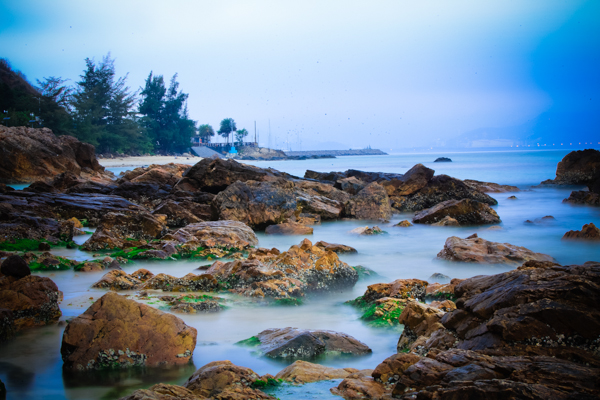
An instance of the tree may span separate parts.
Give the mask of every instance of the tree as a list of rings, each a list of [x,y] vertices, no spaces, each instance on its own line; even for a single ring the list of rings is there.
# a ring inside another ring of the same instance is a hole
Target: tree
[[[237,130],[235,136],[236,140],[236,144],[239,148],[240,147],[243,145],[244,139],[248,134],[248,131],[244,128],[245,129]]]
[[[114,62],[108,53],[98,66],[92,59],[86,58],[86,69],[77,84],[78,88],[72,98],[71,105],[73,109],[76,136],[81,140],[95,145],[99,152],[141,151],[149,151],[149,144],[135,118],[134,107],[136,103],[136,94],[130,92],[130,88],[126,86],[127,75],[115,80],[115,73]]]
[[[226,118],[221,121],[219,130],[217,133],[225,138],[227,138],[227,143],[229,143],[229,134],[232,132],[236,131],[237,129],[235,122],[232,118]]]
[[[195,122],[189,118],[187,107],[188,94],[178,91],[179,84],[176,80],[177,74],[172,77],[169,88],[167,89],[162,75],[154,76],[151,71],[140,94],[142,98],[139,107],[139,111],[143,116],[140,122],[146,129],[149,136],[157,149],[164,152],[179,151],[184,151],[190,147],[191,139],[195,132]]]
[[[198,135],[202,138],[203,142],[208,143],[210,143],[211,138],[216,135],[212,126],[208,124],[203,124],[199,126],[198,131]]]

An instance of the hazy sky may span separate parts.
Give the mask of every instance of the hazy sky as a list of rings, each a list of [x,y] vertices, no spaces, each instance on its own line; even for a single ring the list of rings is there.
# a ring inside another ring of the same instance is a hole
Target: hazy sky
[[[346,148],[376,147],[384,149],[426,145],[481,127],[502,127],[524,123],[568,98],[569,107],[586,107],[598,113],[598,92],[600,9],[598,1],[557,0],[519,1],[307,1],[98,1],[64,0],[42,1],[0,1],[0,57],[8,58],[14,68],[22,71],[31,82],[47,76],[59,76],[77,81],[84,68],[86,56],[98,61],[110,51],[119,77],[129,72],[128,85],[137,91],[151,71],[168,79],[177,72],[181,90],[189,94],[189,111],[192,119],[218,127],[221,118],[231,117],[253,134],[256,120],[263,146],[268,143],[268,120],[271,125],[271,144],[296,149],[320,146],[314,142],[339,142]],[[586,63],[582,69],[579,60],[583,57]]]

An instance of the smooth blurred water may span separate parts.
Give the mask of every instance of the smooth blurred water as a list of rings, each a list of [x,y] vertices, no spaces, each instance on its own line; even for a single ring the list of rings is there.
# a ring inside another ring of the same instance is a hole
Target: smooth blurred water
[[[60,354],[62,327],[52,326],[26,331],[13,340],[0,346],[0,377],[9,390],[9,399],[76,399],[119,398],[140,387],[147,387],[159,382],[183,383],[195,369],[211,361],[228,359],[236,364],[252,368],[259,374],[275,374],[289,364],[258,356],[253,349],[236,346],[235,342],[252,336],[264,329],[289,326],[346,332],[373,348],[372,355],[361,357],[339,357],[316,360],[325,365],[341,367],[372,368],[395,352],[400,329],[378,329],[367,326],[359,320],[359,313],[343,302],[361,295],[369,284],[403,278],[428,279],[435,271],[458,279],[484,274],[494,274],[513,269],[508,266],[449,263],[434,259],[449,236],[465,237],[473,233],[489,240],[509,243],[551,255],[561,264],[579,264],[590,260],[600,261],[600,246],[596,243],[561,241],[562,237],[567,230],[581,229],[583,224],[592,222],[600,226],[600,208],[569,205],[561,201],[569,195],[571,189],[530,188],[545,179],[554,178],[557,163],[565,155],[565,151],[534,151],[528,152],[509,152],[376,156],[298,161],[254,162],[261,167],[271,166],[301,177],[306,169],[322,171],[354,169],[402,173],[419,162],[451,176],[518,185],[523,192],[491,194],[499,203],[495,208],[502,220],[498,230],[487,227],[438,227],[418,225],[407,228],[393,227],[398,221],[412,218],[411,214],[395,215],[390,223],[384,224],[374,221],[336,221],[314,226],[314,234],[308,237],[313,243],[319,240],[349,245],[358,249],[358,254],[340,256],[351,265],[362,265],[376,271],[380,276],[368,281],[360,281],[353,289],[309,297],[302,306],[292,307],[267,306],[259,301],[223,293],[230,308],[217,314],[177,315],[198,330],[197,345],[193,359],[194,365],[187,368],[149,369],[75,376],[63,375]],[[51,277],[65,294],[61,306],[64,320],[77,316],[106,291],[89,288],[104,272],[76,273],[70,270],[39,274]],[[202,273],[195,268],[207,262],[186,260],[169,262],[141,262],[123,267],[126,272],[132,272],[139,268],[146,268],[155,273],[161,272],[180,277],[190,272]],[[303,240],[302,236],[273,236],[258,233],[261,247],[275,247],[284,251]],[[337,380],[306,387],[302,393],[315,392],[303,398],[328,398],[327,389],[337,385]],[[350,234],[351,229],[365,225],[381,227],[388,234],[369,237]],[[294,388],[282,387],[274,394],[282,399],[302,398]],[[61,249],[55,253],[80,259],[92,258],[91,254],[76,250]],[[525,224],[525,220],[534,220],[551,214],[555,219],[544,223]],[[449,156],[453,163],[432,163],[439,156]],[[506,199],[513,194],[517,196],[516,200]]]

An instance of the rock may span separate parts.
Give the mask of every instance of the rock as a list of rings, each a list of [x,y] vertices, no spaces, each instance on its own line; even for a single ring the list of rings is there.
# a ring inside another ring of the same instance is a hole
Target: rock
[[[579,185],[586,185],[590,187],[590,191],[595,192],[591,187],[597,180],[600,176],[600,151],[592,149],[573,151],[568,154],[557,164],[556,177],[552,183],[556,184]]]
[[[426,186],[416,192],[406,196],[392,196],[390,199],[394,208],[401,212],[418,211],[429,208],[448,200],[459,200],[468,199],[473,200],[490,205],[496,205],[497,201],[488,195],[477,190],[473,189],[460,180],[444,175],[438,175],[430,179]]]
[[[75,267],[75,270],[79,272],[95,272],[104,270],[105,268],[103,264],[96,262],[83,262]]]
[[[386,189],[374,181],[368,185],[347,202],[345,208],[345,213],[347,216],[359,219],[381,220],[390,220],[392,215],[389,198]]]
[[[353,373],[358,372],[358,370],[354,368],[338,368],[338,369],[308,362],[302,360],[298,360],[293,363],[276,374],[275,378],[295,384],[301,384],[325,380],[338,379],[342,379]]]
[[[159,299],[166,302],[171,306],[170,310],[174,312],[188,313],[212,313],[222,311],[225,307],[218,303],[224,301],[222,298],[205,295],[199,295],[187,294],[189,295],[171,296],[163,296]]]
[[[65,368],[79,370],[114,368],[125,368],[135,366],[180,365],[189,363],[196,344],[196,329],[188,326],[180,319],[175,316],[125,298],[115,293],[109,292],[100,298],[83,313],[68,324],[63,335],[61,352]]]
[[[451,162],[453,161],[449,158],[445,157],[438,157],[438,159],[437,157],[435,161],[434,159],[434,162]]]
[[[215,361],[207,364],[200,368],[187,380],[183,386],[202,398],[227,399],[235,400],[252,399],[266,399],[275,400],[275,398],[267,395],[258,389],[253,389],[252,385],[261,378],[251,369],[235,365],[227,360],[225,361]]]
[[[400,222],[394,225],[394,226],[403,227],[410,227],[414,225],[409,221],[408,220],[404,220]]]
[[[41,242],[38,247],[38,250],[41,251],[50,251],[51,249],[51,245],[45,242]]]
[[[50,129],[44,128],[39,129],[23,127],[10,127],[0,126],[0,151],[3,155],[0,159],[0,180],[4,183],[25,183],[52,177],[58,174],[69,171],[77,175],[81,174],[83,170],[88,169],[92,172],[103,173],[104,169],[98,162],[95,156],[94,146],[79,141],[71,136],[55,136]]]
[[[468,186],[475,190],[485,193],[496,193],[515,192],[519,192],[520,190],[518,187],[509,185],[502,185],[494,183],[467,179],[462,181]]]
[[[237,182],[257,181],[257,182],[273,181],[286,175],[272,169],[264,169],[250,165],[243,164],[231,159],[209,158],[204,158],[193,166],[184,174],[182,179],[176,185],[176,187],[186,191],[201,191],[216,194],[224,190],[228,187]]]
[[[568,198],[562,201],[566,203],[579,204],[583,204],[595,206],[600,206],[600,194],[587,191],[573,191]]]
[[[279,358],[310,359],[323,354],[331,354],[362,355],[367,354],[372,352],[368,346],[349,335],[342,333],[332,331],[316,330],[304,330],[296,328],[287,327],[278,329],[269,329],[262,331],[256,337],[260,342],[260,350],[267,356],[273,358]]]
[[[171,228],[183,227],[189,224],[200,222],[206,220],[210,220],[211,214],[209,205],[201,205],[190,201],[178,202],[171,200],[166,200],[157,207],[153,212],[153,214],[157,214],[166,215],[167,219],[166,223]]]
[[[387,233],[379,228],[378,226],[372,226],[374,227],[370,228],[367,226],[363,227],[359,227],[352,230],[348,232],[352,234],[365,235],[374,235]]]
[[[398,352],[409,350],[419,354],[419,347],[436,331],[445,327],[439,322],[445,313],[439,309],[416,301],[408,301],[399,317],[399,323],[404,325],[404,329],[397,345]]]
[[[428,282],[416,279],[399,279],[389,283],[381,283],[369,285],[362,297],[363,300],[368,303],[373,303],[378,299],[384,298],[407,299],[411,298],[416,299],[423,300],[425,295],[426,289]]]
[[[206,272],[210,274],[237,293],[255,297],[289,298],[299,298],[308,293],[348,288],[354,286],[358,279],[358,274],[353,268],[340,260],[336,253],[314,246],[307,238],[298,245],[291,246],[289,250],[282,253],[261,250],[250,253],[247,260],[238,260],[226,263],[216,261]]]
[[[295,214],[297,207],[295,188],[293,182],[279,181],[275,182],[235,182],[219,193],[213,201],[213,207],[219,219],[240,221],[255,229],[263,229],[270,225],[279,223],[288,220]]]
[[[525,248],[506,243],[491,242],[481,238],[463,239],[453,236],[447,239],[442,250],[438,253],[437,258],[451,261],[470,262],[494,264],[506,264],[519,265],[526,261],[534,260],[537,261],[554,261],[553,257],[541,253],[537,253]]]
[[[139,389],[135,391],[130,395],[122,398],[119,400],[206,400],[205,396],[198,396],[188,389],[181,386],[160,383],[155,385],[154,385],[147,389]]]
[[[205,291],[214,291],[218,290],[222,287],[212,274],[203,274],[197,275],[190,273],[181,278],[177,278],[163,273],[161,273],[149,279],[143,284],[142,289],[150,289],[167,291],[172,292]]]
[[[168,186],[172,188],[183,176],[183,174],[191,167],[186,164],[169,163],[160,165],[154,164],[147,167],[140,167],[133,170],[127,171],[119,178],[118,183],[120,184],[124,182],[143,183],[149,183],[156,184],[162,187]]]
[[[593,398],[600,394],[600,387],[597,382],[598,369],[584,366],[564,360],[543,356],[521,357],[493,357],[471,351],[452,349],[438,354],[433,358],[422,358],[404,371],[392,393],[395,398],[407,399],[416,397],[420,399],[478,399],[483,398],[506,399],[549,399]],[[405,393],[406,388],[410,388],[409,393]]]
[[[341,244],[335,244],[329,243],[322,241],[320,241],[315,244],[315,246],[321,248],[326,251],[332,251],[338,254],[353,253],[357,253],[357,250],[355,248]]]
[[[427,287],[425,295],[427,299],[447,299],[454,300],[456,299],[455,292],[455,287],[464,279],[456,279],[456,278],[445,284],[435,283],[430,283]]]
[[[309,235],[313,234],[313,228],[293,222],[287,222],[279,224],[275,225],[269,225],[265,230],[265,234],[284,235]]]
[[[415,354],[409,353],[399,353],[391,356],[386,359],[376,367],[372,374],[375,381],[385,384],[389,384],[397,382],[399,378],[407,368],[419,361],[421,357]]]
[[[440,203],[428,209],[422,211],[415,215],[413,219],[413,223],[419,223],[432,224],[443,220],[446,216],[456,220],[461,225],[495,224],[501,222],[497,213],[486,204],[476,201],[467,199],[461,200],[448,200]],[[452,221],[447,219],[445,225],[453,225]]]
[[[391,396],[384,397],[388,392],[383,384],[375,381],[374,379],[363,372],[358,372],[350,375],[346,378],[336,387],[331,389],[331,393],[335,395],[340,396],[347,400],[376,400],[391,399]]]
[[[600,241],[600,230],[592,223],[583,225],[581,231],[575,231],[571,230],[565,233],[562,238],[563,240],[568,239],[585,240],[596,241]]]
[[[62,292],[59,291],[55,283],[50,278],[29,275],[19,279],[12,276],[6,276],[0,277],[0,303],[3,309],[9,310],[11,312],[3,312],[5,328],[16,332],[24,329],[38,326],[42,326],[55,323],[59,319],[62,314],[58,305],[58,301],[62,299]]]
[[[449,281],[450,279],[450,277],[446,275],[439,273],[433,273],[429,278],[429,280],[432,280],[433,282],[444,281]]]
[[[32,274],[29,267],[23,258],[18,255],[10,255],[3,261],[0,267],[0,271],[3,275],[20,279]]]
[[[433,223],[430,225],[435,226],[460,226],[459,222],[455,219],[449,216],[445,216],[438,222]]]
[[[92,287],[97,288],[104,288],[112,290],[135,290],[141,287],[143,283],[154,276],[151,272],[141,268],[130,275],[121,270],[113,270],[104,275],[101,280],[93,284]]]
[[[258,245],[258,239],[256,235],[248,225],[237,221],[223,220],[221,221],[206,221],[188,225],[171,234],[164,236],[161,240],[165,242],[172,241],[182,245],[185,251],[191,251],[195,250],[199,247],[208,248],[224,248],[240,250],[245,250],[251,247]]]
[[[551,262],[528,261],[516,270],[489,276],[479,276],[465,280],[456,286],[455,293],[459,298],[456,303],[457,309],[446,314],[441,321],[445,328],[455,333],[458,339],[456,346],[461,349],[484,351],[490,354],[512,355],[521,354],[554,356],[600,367],[600,361],[595,350],[600,332],[600,309],[596,306],[600,300],[600,263],[589,262],[583,265],[561,266]]]
[[[350,177],[337,180],[334,186],[335,187],[351,195],[355,195],[363,189],[367,185],[362,181],[354,177]]]
[[[389,196],[404,196],[412,194],[425,187],[434,176],[434,170],[428,168],[421,164],[416,164],[401,177],[397,179],[392,179],[388,181],[383,181],[382,184],[385,188]]]
[[[298,182],[295,187],[305,187],[301,190],[296,190],[295,194],[297,203],[297,207],[305,213],[315,214],[324,220],[330,220],[339,218],[341,216],[344,209],[344,203],[348,201],[349,197],[346,193],[340,192],[345,196],[340,196],[330,192],[323,195],[309,187],[307,187],[307,182]],[[337,197],[339,200],[332,198],[326,196]],[[330,185],[324,185],[329,187],[334,190]],[[312,183],[313,185],[318,183]]]

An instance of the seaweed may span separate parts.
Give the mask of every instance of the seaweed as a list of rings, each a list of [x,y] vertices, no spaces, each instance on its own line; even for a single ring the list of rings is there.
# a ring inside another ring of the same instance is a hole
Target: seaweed
[[[299,306],[303,304],[303,302],[301,298],[287,297],[285,298],[280,298],[275,300],[274,303],[275,305],[284,306]]]
[[[253,336],[249,338],[244,340],[239,341],[235,343],[237,345],[251,347],[255,347],[260,345],[261,343],[259,339],[255,336]]]

